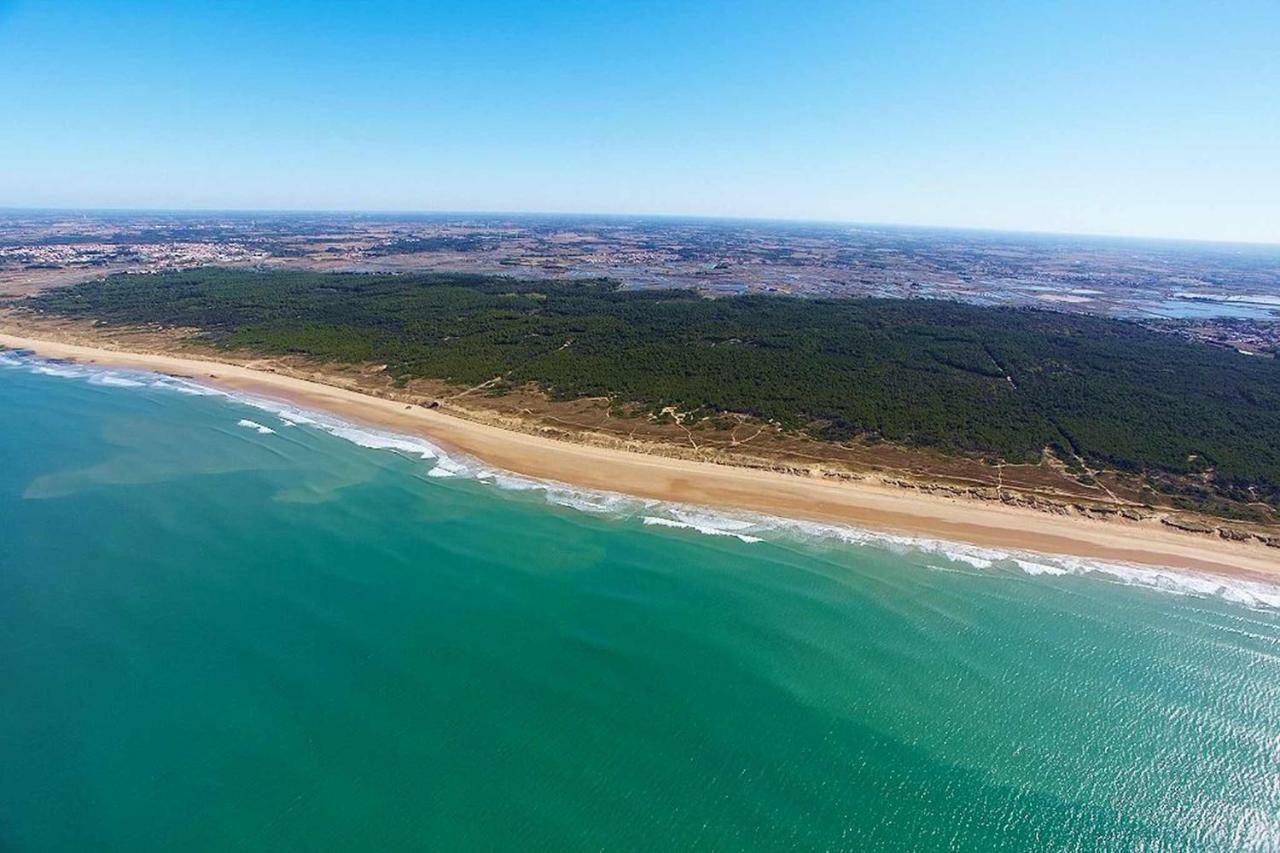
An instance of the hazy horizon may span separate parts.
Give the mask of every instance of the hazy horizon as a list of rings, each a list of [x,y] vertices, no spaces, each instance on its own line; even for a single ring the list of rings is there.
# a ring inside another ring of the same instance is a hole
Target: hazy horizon
[[[725,223],[913,231],[1013,237],[1073,239],[1195,246],[1215,246],[1280,250],[1280,240],[1271,242],[1077,231],[1073,232],[985,227],[940,223],[873,222],[866,221],[759,216],[713,215],[648,212],[551,211],[543,210],[429,210],[310,208],[231,208],[209,207],[170,208],[156,207],[66,207],[14,206],[0,205],[0,214],[30,214],[171,215],[180,216],[221,215],[242,216],[321,216],[433,218],[454,217],[566,218],[588,220],[670,220],[674,222]]]
[[[1280,59],[1269,38],[1280,26],[1280,7],[1270,3],[1088,4],[1071,7],[815,5],[800,11],[772,2],[557,7],[512,0],[429,5],[383,2],[352,9],[305,2],[253,8],[210,3],[41,4],[0,0],[0,82],[10,132],[0,137],[0,206],[27,209],[443,213],[720,218],[1280,245],[1280,164],[1271,141],[1280,136]]]

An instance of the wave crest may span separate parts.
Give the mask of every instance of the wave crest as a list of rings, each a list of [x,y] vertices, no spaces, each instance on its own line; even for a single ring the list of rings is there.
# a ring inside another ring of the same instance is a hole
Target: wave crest
[[[368,449],[390,451],[431,462],[430,477],[466,477],[505,491],[539,492],[547,504],[595,515],[623,519],[639,519],[644,526],[668,528],[710,536],[733,538],[748,544],[785,541],[875,547],[899,553],[932,556],[983,571],[1013,568],[1028,576],[1050,578],[1086,575],[1111,582],[1175,594],[1217,598],[1254,608],[1280,609],[1280,585],[1172,569],[982,547],[934,539],[878,532],[853,527],[734,512],[640,498],[530,478],[495,469],[467,457],[451,457],[427,439],[357,426],[328,414],[311,411],[267,398],[215,388],[188,379],[38,358],[26,351],[0,350],[0,368],[19,369],[53,377],[86,380],[99,385],[130,389],[144,387],[191,395],[217,396],[273,414],[283,426],[309,426]],[[275,429],[244,418],[237,425],[270,435]]]

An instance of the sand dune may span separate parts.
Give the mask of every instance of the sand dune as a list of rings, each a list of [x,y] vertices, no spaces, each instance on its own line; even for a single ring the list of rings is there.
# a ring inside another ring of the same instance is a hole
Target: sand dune
[[[1154,522],[1110,521],[1060,516],[987,502],[935,496],[877,484],[831,481],[575,444],[480,424],[433,410],[366,395],[359,392],[237,365],[170,355],[135,353],[0,334],[0,345],[33,350],[40,355],[189,376],[227,388],[255,393],[338,414],[353,421],[411,434],[419,434],[500,468],[531,477],[642,497],[755,512],[985,546],[1280,580],[1280,551],[1258,543],[1228,542],[1217,538],[1172,530]]]

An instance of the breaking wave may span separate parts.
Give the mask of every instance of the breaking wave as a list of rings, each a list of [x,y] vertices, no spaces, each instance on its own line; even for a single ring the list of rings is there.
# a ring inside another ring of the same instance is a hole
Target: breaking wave
[[[275,434],[275,430],[252,420],[246,419],[240,419],[236,425],[256,430],[259,434]]]
[[[643,524],[650,526],[663,526],[672,528],[693,530],[704,535],[721,536],[730,536],[749,544],[764,541],[764,537],[750,534],[742,531],[756,527],[751,522],[716,513],[693,513],[679,509],[672,509],[670,517],[647,515],[642,518]]]
[[[1091,576],[1100,580],[1175,594],[1217,598],[1254,608],[1280,609],[1280,585],[1174,569],[993,548],[743,512],[735,512],[634,497],[530,478],[497,469],[465,456],[451,456],[425,438],[362,427],[336,417],[256,395],[219,389],[188,379],[139,371],[112,369],[35,357],[27,351],[0,350],[0,368],[24,369],[37,374],[88,381],[94,384],[123,388],[151,388],[198,396],[217,396],[273,414],[281,427],[305,426],[318,429],[362,447],[393,452],[431,463],[426,475],[437,478],[465,477],[504,491],[538,493],[547,504],[620,520],[639,520],[642,525],[734,539],[746,544],[793,542],[873,547],[904,555],[933,557],[981,571],[1014,570],[1033,577]],[[264,434],[275,434],[275,428],[244,418],[237,424]]]

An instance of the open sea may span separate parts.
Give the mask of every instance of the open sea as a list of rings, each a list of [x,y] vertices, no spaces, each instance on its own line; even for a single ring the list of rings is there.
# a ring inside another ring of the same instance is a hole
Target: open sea
[[[391,436],[269,402],[225,395],[183,380],[49,362],[0,352],[0,851],[403,850],[869,850],[873,849],[1280,850],[1280,590],[1248,583],[975,549],[587,493],[511,477],[412,438]]]

